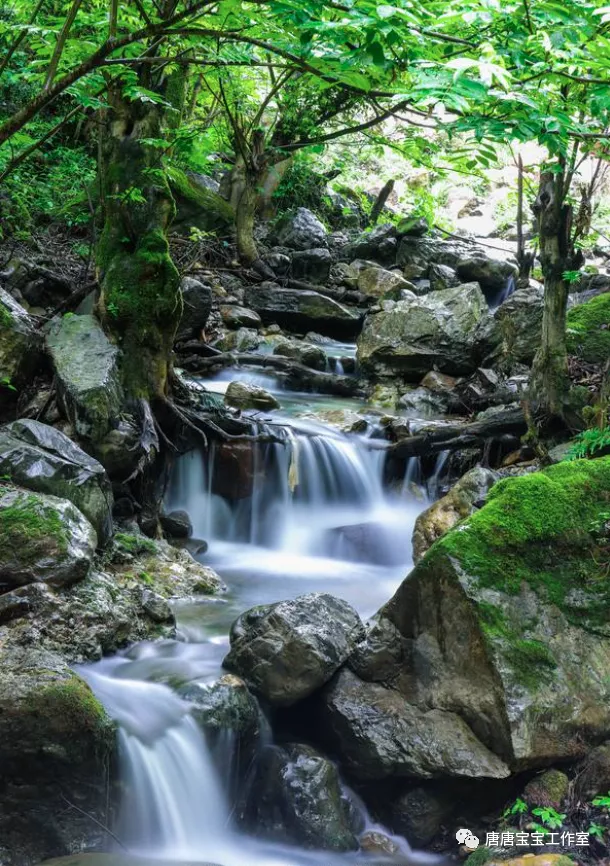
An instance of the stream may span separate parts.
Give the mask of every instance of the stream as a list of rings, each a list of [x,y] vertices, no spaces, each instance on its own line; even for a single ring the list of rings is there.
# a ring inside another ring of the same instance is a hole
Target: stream
[[[363,409],[359,402],[283,392],[272,376],[240,370],[223,371],[217,379],[200,383],[221,394],[233,379],[256,383],[276,393],[283,409],[257,418],[271,422],[283,441],[248,445],[243,470],[234,471],[218,446],[207,455],[195,449],[177,459],[166,496],[166,510],[183,509],[190,515],[194,538],[206,541],[196,558],[215,569],[229,587],[225,596],[175,604],[178,641],[142,642],[115,656],[79,669],[119,726],[123,802],[115,834],[130,853],[148,858],[227,866],[300,866],[380,862],[380,854],[337,854],[264,842],[233,827],[230,780],[234,743],[229,732],[211,748],[190,713],[190,705],[166,684],[193,681],[210,685],[222,675],[221,663],[228,650],[230,625],[240,613],[251,607],[321,590],[349,601],[365,621],[389,598],[411,567],[411,537],[415,520],[434,494],[444,463],[442,455],[426,487],[417,477],[418,467],[409,466],[403,487],[390,492],[382,484],[385,453],[382,440],[370,435],[347,435],[311,416],[322,409]],[[434,857],[411,851],[405,839],[392,837],[398,845],[400,862],[434,862]],[[387,831],[377,826],[360,800],[346,789],[366,828]]]

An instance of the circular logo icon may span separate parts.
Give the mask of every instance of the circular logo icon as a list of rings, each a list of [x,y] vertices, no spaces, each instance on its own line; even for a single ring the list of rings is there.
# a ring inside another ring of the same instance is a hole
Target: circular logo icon
[[[459,844],[463,844],[467,848],[474,851],[479,845],[479,838],[473,835],[469,829],[463,828],[456,831],[456,839]]]

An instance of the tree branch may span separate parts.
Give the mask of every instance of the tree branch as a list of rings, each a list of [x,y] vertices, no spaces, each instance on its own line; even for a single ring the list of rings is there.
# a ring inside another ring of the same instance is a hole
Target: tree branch
[[[43,88],[44,91],[48,91],[53,81],[70,31],[78,13],[82,0],[74,0],[69,10],[57,40],[53,54],[51,58],[45,82]],[[116,0],[111,1],[116,3]]]

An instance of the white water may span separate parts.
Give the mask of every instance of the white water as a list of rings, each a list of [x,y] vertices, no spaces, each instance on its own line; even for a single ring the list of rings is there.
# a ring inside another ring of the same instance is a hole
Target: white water
[[[176,608],[182,642],[142,643],[121,655],[80,669],[119,726],[124,794],[116,835],[131,853],[174,861],[212,862],[227,866],[293,866],[310,863],[325,866],[366,861],[364,853],[337,855],[264,842],[240,833],[232,827],[227,778],[235,755],[212,755],[204,736],[189,713],[189,705],[162,682],[213,682],[221,673],[220,663],[228,648],[228,629],[236,615],[250,606],[296,596],[313,589],[344,597],[367,618],[388,598],[411,566],[410,540],[416,515],[428,504],[407,495],[392,497],[382,487],[384,453],[370,441],[344,435],[316,423],[285,419],[282,443],[254,444],[248,458],[252,482],[246,486],[247,497],[230,499],[219,495],[226,471],[215,450],[207,457],[194,451],[178,460],[167,497],[167,508],[185,508],[193,521],[194,535],[210,543],[205,559],[217,569],[230,587],[226,601],[208,600]],[[402,862],[424,862],[432,858],[411,852],[405,840],[399,840]],[[443,455],[437,463],[436,478],[443,468]],[[366,827],[375,826],[364,811]],[[219,762],[226,770],[218,774]]]

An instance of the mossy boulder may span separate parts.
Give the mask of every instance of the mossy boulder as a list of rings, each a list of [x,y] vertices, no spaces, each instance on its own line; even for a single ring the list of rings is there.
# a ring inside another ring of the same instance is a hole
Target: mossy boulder
[[[170,189],[176,205],[176,215],[173,222],[173,228],[188,234],[193,227],[202,231],[225,235],[229,233],[234,223],[234,211],[230,204],[217,193],[213,191],[199,181],[195,175],[189,174],[176,167],[170,167],[167,173]]]
[[[0,288],[0,407],[17,396],[19,390],[33,373],[40,358],[42,342],[33,320],[21,305],[14,300],[12,296]]]
[[[95,528],[100,546],[107,542],[112,532],[112,510],[113,498],[111,485],[102,465],[87,454],[60,431],[34,420],[19,420],[0,428],[0,476],[8,477],[11,482],[27,489],[68,499],[79,509]]]
[[[95,820],[107,825],[112,819],[107,810],[112,803],[112,769],[115,751],[115,729],[104,710],[84,681],[72,671],[60,656],[38,649],[3,645],[0,654],[0,764],[2,768],[2,784],[0,788],[0,861],[8,866],[22,866],[50,856],[58,856],[99,841],[105,835]]]
[[[410,699],[422,704],[459,713],[486,745],[518,771],[584,755],[589,745],[610,735],[610,586],[608,582],[608,540],[602,537],[610,501],[610,457],[559,464],[537,473],[501,480],[492,489],[485,505],[435,543],[379,615],[394,624],[409,650],[396,674],[399,690],[408,687]]]
[[[57,379],[59,393],[65,412],[79,435],[93,442],[99,442],[111,428],[113,421],[118,418],[123,404],[123,394],[120,381],[118,361],[119,351],[108,339],[96,318],[90,315],[79,316],[68,314],[59,319],[53,320],[47,336],[47,344]]]
[[[558,811],[568,795],[569,787],[569,780],[567,775],[558,769],[550,769],[530,780],[523,791],[522,799],[532,808],[539,807],[551,807]]]
[[[69,585],[84,578],[88,573],[97,544],[97,537],[93,528],[81,512],[68,500],[24,490],[3,483],[0,487],[0,592],[35,582],[43,582],[57,586]]]
[[[264,282],[258,285],[250,286],[245,300],[250,307],[259,314],[265,324],[278,324],[282,327],[299,332],[314,330],[322,334],[336,338],[353,339],[360,332],[361,320],[359,315],[331,298],[314,291],[289,289],[272,282]]]
[[[610,292],[606,292],[570,309],[567,315],[567,339],[568,351],[583,358],[586,362],[601,364],[606,363],[610,357]]]

